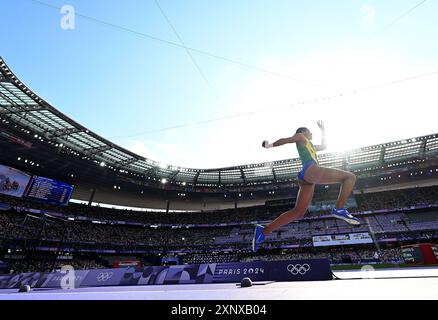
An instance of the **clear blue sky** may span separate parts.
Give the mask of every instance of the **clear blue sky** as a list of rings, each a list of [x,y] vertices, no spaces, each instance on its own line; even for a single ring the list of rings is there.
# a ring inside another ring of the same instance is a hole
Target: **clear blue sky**
[[[76,16],[75,30],[63,30],[60,25],[62,14],[57,10],[30,0],[0,0],[1,19],[0,23],[1,55],[24,83],[58,109],[96,133],[145,156],[168,164],[199,168],[218,167],[296,157],[295,151],[291,148],[269,152],[259,149],[264,138],[271,141],[289,134],[297,127],[303,125],[315,129],[314,120],[325,119],[333,142],[331,151],[435,132],[437,127],[431,115],[436,116],[436,77],[428,77],[414,82],[341,99],[298,108],[276,109],[268,112],[179,129],[151,133],[147,131],[284,105],[438,70],[437,18],[438,1],[429,0],[389,27],[392,22],[420,2],[415,0],[342,1],[242,0],[159,0],[160,5],[187,46],[269,70],[314,82],[322,86],[313,86],[253,70],[194,52],[192,54],[216,94],[208,86],[184,49],[141,37]],[[41,0],[53,6],[73,5],[77,13],[173,42],[180,42],[153,0],[71,0],[67,1]],[[370,129],[388,126],[377,134],[369,134]],[[412,117],[413,110],[424,115]],[[373,115],[367,115],[365,110],[370,110]]]

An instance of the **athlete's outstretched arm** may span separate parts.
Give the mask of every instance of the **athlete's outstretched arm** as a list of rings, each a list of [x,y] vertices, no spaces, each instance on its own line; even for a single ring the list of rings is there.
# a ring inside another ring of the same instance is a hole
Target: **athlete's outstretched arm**
[[[304,135],[300,133],[299,133],[289,138],[284,138],[277,141],[273,143],[272,144],[267,141],[264,141],[262,144],[263,147],[269,149],[269,148],[278,147],[286,144],[297,143],[301,143],[306,142],[306,139]]]
[[[321,145],[315,145],[315,151],[323,151],[327,149],[327,144],[325,134],[325,128],[324,123],[321,119],[320,121],[317,121],[317,123],[322,132],[322,140]]]

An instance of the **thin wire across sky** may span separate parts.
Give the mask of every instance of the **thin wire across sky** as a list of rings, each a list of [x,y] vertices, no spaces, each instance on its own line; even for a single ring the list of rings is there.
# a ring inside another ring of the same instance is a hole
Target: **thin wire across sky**
[[[407,78],[397,79],[384,83],[378,83],[374,85],[347,91],[334,89],[329,86],[306,80],[302,78],[270,70],[249,64],[238,60],[225,57],[219,54],[205,51],[204,50],[187,46],[168,16],[157,0],[154,0],[164,18],[178,39],[178,43],[161,38],[123,26],[95,18],[91,16],[76,12],[76,16],[83,19],[145,39],[156,41],[169,46],[184,49],[187,53],[191,61],[220,106],[224,108],[222,101],[203,70],[192,53],[196,53],[216,59],[245,68],[279,77],[316,88],[323,88],[328,89],[335,93],[312,98],[281,106],[270,106],[266,108],[242,113],[227,115],[199,121],[160,128],[124,135],[109,137],[109,139],[116,139],[140,136],[177,129],[186,128],[195,125],[201,125],[219,121],[223,121],[248,116],[280,109],[291,108],[302,105],[318,102],[331,100],[364,93],[376,89],[396,85],[404,82],[416,80],[422,78],[434,76],[438,74],[438,70],[412,76]],[[328,67],[333,72],[335,67],[339,65],[358,49],[384,33],[425,4],[428,0],[422,0],[399,15],[394,19],[357,46],[354,50],[343,56]],[[28,0],[33,3],[51,9],[61,10],[61,7],[39,0]]]

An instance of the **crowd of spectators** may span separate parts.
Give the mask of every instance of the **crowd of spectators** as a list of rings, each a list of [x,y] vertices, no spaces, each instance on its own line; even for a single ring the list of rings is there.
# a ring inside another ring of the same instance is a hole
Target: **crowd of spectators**
[[[51,272],[59,270],[66,266],[70,266],[74,268],[74,270],[82,270],[103,269],[107,267],[102,264],[98,263],[94,260],[90,259],[76,259],[60,261],[53,262],[52,258],[48,258],[44,259],[40,257],[38,259],[34,259],[28,260],[24,259],[16,260],[11,260],[7,261],[9,272],[7,273],[12,274],[28,273],[37,272]]]
[[[16,241],[20,240],[49,241],[54,245],[61,244],[78,244],[135,247],[154,247],[160,249],[201,247],[210,248],[225,248],[229,246],[236,246],[249,247],[253,236],[253,225],[214,227],[153,228],[141,226],[101,224],[79,221],[62,220],[55,217],[40,216],[28,214],[24,212],[3,211],[0,215],[0,240]],[[434,239],[438,237],[437,219],[438,215],[435,211],[423,216],[436,221],[415,222],[415,228],[410,229],[411,222],[408,215],[397,213],[376,214],[368,217],[360,227],[354,227],[333,218],[308,221],[300,221],[286,226],[267,237],[267,241],[264,247],[269,248],[281,247],[283,245],[292,244],[304,247],[311,246],[313,237],[319,235],[329,235],[372,231],[377,240],[395,238],[400,241],[419,239]]]
[[[358,204],[357,210],[361,212],[365,211],[385,209],[392,209],[403,208],[422,205],[438,205],[438,187],[424,187],[422,188],[414,188],[379,192],[375,193],[371,193],[357,194],[355,197]]]
[[[33,216],[23,213],[3,212],[0,216],[0,238],[7,239],[20,239],[49,240],[78,243],[89,243],[112,244],[131,246],[170,246],[203,245],[214,244],[215,238],[228,235],[230,230],[226,228],[202,228],[190,229],[184,228],[180,229],[164,228],[156,229],[139,226],[108,225],[104,224],[96,224],[85,222],[75,222],[67,220],[63,221],[56,219]]]
[[[307,219],[291,224],[272,234],[263,246],[264,250],[276,250],[294,245],[304,251],[289,251],[285,254],[265,255],[254,257],[250,253],[253,224],[241,225],[198,227],[189,227],[185,224],[214,225],[224,223],[258,222],[272,219],[292,205],[288,202],[278,205],[271,205],[211,212],[175,213],[141,212],[93,207],[71,204],[67,207],[59,208],[0,195],[0,203],[8,204],[10,209],[3,207],[0,213],[0,250],[4,251],[9,244],[26,246],[33,241],[42,244],[52,243],[55,247],[61,245],[75,248],[79,245],[92,249],[97,248],[140,247],[151,248],[157,251],[178,250],[197,251],[186,256],[185,261],[190,263],[213,262],[250,261],[254,259],[269,259],[274,260],[291,259],[328,258],[335,263],[341,263],[350,260],[358,264],[366,260],[397,261],[401,256],[398,249],[386,249],[379,252],[364,249],[345,252],[340,248],[314,251],[312,236],[353,232],[367,232],[369,227],[377,240],[391,240],[395,238],[397,242],[423,240],[432,242],[438,238],[438,228],[433,227],[437,216],[436,209],[427,209],[413,212],[377,213],[367,216],[366,222],[359,228],[352,227],[341,221],[330,218]],[[429,205],[438,204],[438,187],[427,187],[356,195],[358,206],[357,211],[404,208],[424,204]],[[39,271],[53,269],[53,261],[48,261],[35,259],[30,262],[11,262],[11,269],[18,271]],[[74,259],[73,266],[78,269],[102,268],[102,264],[89,260]],[[59,217],[17,210],[17,207],[22,207],[62,213],[64,217]],[[170,224],[174,226],[163,227],[139,225],[119,225],[114,221],[130,221],[148,224]],[[233,250],[231,255],[211,254],[212,250]],[[91,217],[96,222],[78,220],[77,217]],[[61,262],[56,262],[55,268],[59,267]]]
[[[184,264],[194,264],[215,263],[224,263],[239,262],[239,254],[235,253],[230,253],[226,254],[222,253],[193,253],[195,254],[191,254],[183,256],[182,255],[181,263]]]
[[[338,247],[336,248],[328,248],[316,250],[312,249],[305,250],[301,249],[293,250],[284,250],[280,253],[270,254],[255,255],[247,253],[238,254],[232,253],[230,254],[216,253],[196,254],[185,256],[182,262],[186,264],[197,263],[217,263],[240,262],[265,261],[305,260],[308,259],[329,259],[332,264],[342,264],[357,263],[361,264],[370,263],[403,263],[402,253],[400,248],[384,248],[379,250],[375,248],[366,247],[358,248],[350,248]]]
[[[55,207],[48,205],[0,195],[0,202],[9,204],[14,207],[24,207],[58,212],[70,217],[77,217],[81,216],[106,221],[127,221],[136,222],[144,224],[211,224],[236,223],[272,220],[284,211],[290,209],[293,205],[293,199],[286,201],[284,205],[276,206],[269,205],[208,212],[148,212],[114,209],[70,203],[68,207]],[[358,207],[351,210],[354,212],[361,212],[374,210],[404,208],[416,205],[438,205],[438,187],[427,187],[423,188],[416,188],[370,193],[356,194],[355,197]],[[325,194],[323,187],[315,195],[314,201],[332,198],[334,193],[332,192]],[[328,211],[321,211],[315,215],[319,215],[328,213]]]
[[[400,248],[384,248],[379,250],[369,247],[355,248],[340,248],[311,249],[306,251],[302,249],[294,250],[283,250],[282,252],[258,255],[256,256],[247,252],[238,253],[234,252],[225,253],[217,252],[184,254],[179,256],[179,264],[229,263],[238,262],[269,261],[303,260],[308,259],[328,259],[332,265],[351,264],[384,263],[402,263],[404,262]],[[14,274],[32,272],[50,272],[60,270],[64,266],[71,266],[76,270],[87,270],[112,268],[110,266],[95,259],[75,258],[68,260],[53,261],[53,257],[45,257],[39,256],[29,261],[24,259],[7,261],[9,274]]]
[[[430,230],[428,231],[418,231],[414,232],[390,233],[382,233],[378,235],[378,239],[381,240],[393,238],[397,238],[400,241],[424,240],[436,240],[438,237],[438,230]]]
[[[353,248],[344,248],[330,248],[323,250],[309,250],[305,252],[291,252],[274,255],[270,254],[258,256],[247,256],[241,259],[242,262],[259,261],[275,261],[313,259],[329,259],[332,264],[348,264],[353,263],[357,264],[374,263],[402,263],[403,261],[402,253],[400,248],[387,248],[379,250],[375,249],[365,248],[351,249]]]

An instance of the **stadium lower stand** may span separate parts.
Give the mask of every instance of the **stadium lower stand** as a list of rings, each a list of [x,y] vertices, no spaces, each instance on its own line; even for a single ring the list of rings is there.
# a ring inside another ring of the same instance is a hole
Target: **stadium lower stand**
[[[144,213],[75,205],[63,208],[29,202],[6,196],[1,196],[0,229],[1,258],[8,266],[8,272],[49,271],[67,264],[79,269],[107,268],[113,255],[129,255],[131,260],[136,259],[145,265],[161,263],[170,255],[177,257],[176,262],[182,264],[232,262],[321,258],[327,258],[334,264],[403,263],[403,257],[400,249],[402,245],[420,242],[438,242],[438,187],[427,187],[354,195],[358,206],[355,213],[364,222],[361,226],[355,227],[334,219],[324,212],[313,214],[270,235],[260,255],[254,256],[251,251],[251,242],[254,224],[268,221],[289,207],[293,200],[286,201],[287,205],[273,206],[269,203],[265,206],[201,213]],[[317,241],[326,241],[328,237],[343,236],[353,234],[365,234],[365,241],[357,244],[325,244]]]

